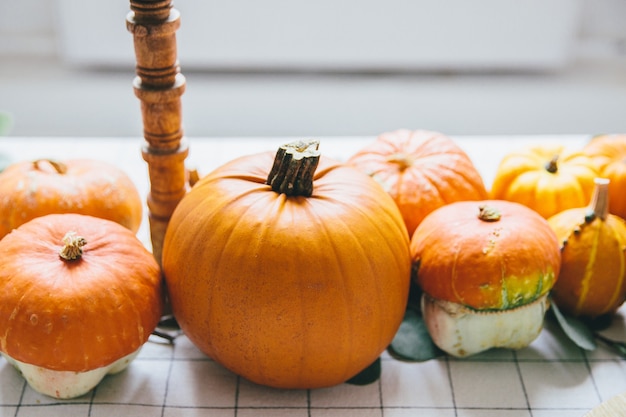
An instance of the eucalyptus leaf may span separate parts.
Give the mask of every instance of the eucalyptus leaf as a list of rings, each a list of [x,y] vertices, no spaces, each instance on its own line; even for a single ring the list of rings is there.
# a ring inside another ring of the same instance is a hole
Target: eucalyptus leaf
[[[623,358],[626,358],[626,343],[619,341],[613,340],[600,334],[601,333],[595,333],[595,337],[603,342],[611,348]]]
[[[408,301],[407,305],[407,309],[412,309],[418,312],[420,311],[421,298],[423,294],[423,292],[419,286],[412,280],[411,284],[410,284]]]
[[[573,317],[566,315],[561,312],[556,304],[552,300],[551,305],[551,310],[557,322],[567,337],[579,347],[586,350],[591,351],[596,349],[596,344],[594,335],[591,329],[581,321]]]
[[[1,172],[11,164],[11,160],[7,155],[0,153],[0,172]]]
[[[13,122],[12,116],[8,113],[4,112],[0,112],[0,136],[4,136],[8,134],[12,126]]]
[[[391,343],[388,350],[391,355],[397,359],[407,361],[423,362],[437,357],[444,354],[434,343],[429,333],[423,318],[419,312],[412,308],[408,308],[399,329]]]
[[[354,385],[367,385],[376,381],[380,378],[381,372],[381,361],[379,357],[370,365],[358,374],[352,378],[345,382]]]
[[[0,136],[4,136],[8,134],[12,126],[12,118],[10,114],[5,112],[0,112]],[[7,155],[0,153],[0,172],[10,165],[11,159]]]

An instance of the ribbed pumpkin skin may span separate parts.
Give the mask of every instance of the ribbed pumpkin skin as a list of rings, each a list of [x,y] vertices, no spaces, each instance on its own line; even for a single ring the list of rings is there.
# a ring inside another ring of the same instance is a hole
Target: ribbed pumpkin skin
[[[177,206],[165,236],[162,261],[173,312],[185,333],[196,346],[223,366],[256,383],[280,388],[314,388],[334,385],[346,381],[372,363],[387,347],[402,321],[407,302],[410,276],[409,241],[401,216],[390,197],[370,178],[358,171],[322,156],[314,178],[314,191],[311,197],[286,197],[271,190],[265,182],[273,162],[273,155],[269,153],[243,157],[226,164],[200,180]]]
[[[103,218],[117,222],[134,232],[138,231],[142,221],[143,202],[134,184],[124,172],[115,166],[98,160],[76,159],[61,162],[68,168],[65,173],[58,173],[51,164],[43,160],[36,165],[31,161],[18,162],[7,167],[0,175],[0,238],[18,226],[34,218],[48,214],[76,213]]]
[[[51,214],[34,219],[22,225],[0,240],[0,350],[14,359],[50,370],[84,372],[108,365],[133,352],[145,343],[159,321],[163,306],[163,284],[158,264],[132,232],[115,222],[79,214]],[[73,261],[62,260],[58,253],[63,238],[68,231],[74,231],[88,240],[81,258]]]
[[[460,304],[478,310],[505,310],[521,306],[533,301],[550,290],[558,276],[560,265],[560,245],[554,233],[545,219],[532,210],[517,203],[502,201],[486,200],[479,202],[456,202],[436,210],[426,217],[417,229],[411,240],[411,252],[417,273],[415,279],[424,292],[435,298]],[[501,213],[500,221],[486,222],[478,219],[479,208],[483,205],[497,208]]]
[[[609,190],[609,206],[610,212],[626,220],[626,196],[623,190],[626,190],[626,134],[614,134],[612,135],[602,135],[594,137],[585,146],[583,150],[592,160],[599,170],[601,177],[610,179]]]
[[[437,132],[421,130],[397,130],[381,134],[374,142],[360,150],[350,158],[348,162],[375,179],[395,201],[401,212],[410,235],[427,214],[443,205],[458,201],[471,200],[482,200],[487,198],[487,191],[480,175],[466,153],[449,137]]]
[[[599,176],[597,171],[591,159],[581,151],[571,150],[560,144],[545,143],[540,145],[532,145],[507,154],[500,162],[490,192],[490,198],[517,202],[533,209],[546,218],[567,209],[586,206],[589,201],[593,189],[594,179]],[[558,170],[555,174],[548,171],[545,167],[555,155],[558,155]]]
[[[548,221],[563,244],[561,273],[552,293],[553,299],[560,309],[573,316],[593,319],[605,315],[614,313],[623,303],[626,298],[626,222],[617,216],[610,215],[603,221],[598,218],[589,223],[585,222],[585,216],[590,212],[585,208],[567,210],[551,217]]]

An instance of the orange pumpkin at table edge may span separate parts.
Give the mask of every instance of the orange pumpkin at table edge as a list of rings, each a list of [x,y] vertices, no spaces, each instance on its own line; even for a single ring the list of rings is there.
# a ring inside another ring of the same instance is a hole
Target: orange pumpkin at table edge
[[[427,130],[416,130],[401,129],[381,134],[371,143],[358,151],[348,159],[348,163],[356,167],[376,180],[394,200],[402,214],[410,236],[424,217],[434,210],[449,203],[468,200],[475,201],[487,199],[487,192],[482,177],[467,154],[449,137],[441,133]]]
[[[278,388],[315,388],[331,386],[347,381],[374,362],[391,342],[404,317],[410,284],[410,259],[408,235],[399,210],[391,198],[368,176],[350,166],[319,155],[314,141],[282,146],[276,156],[271,152],[243,156],[223,165],[199,180],[178,205],[170,221],[164,240],[162,264],[174,316],[192,343],[215,361],[252,382]]]
[[[626,189],[626,134],[605,134],[594,136],[583,148],[583,152],[589,156],[596,165],[602,178],[606,178],[610,180],[609,187],[609,209],[611,213],[626,219],[626,196],[623,191]]]

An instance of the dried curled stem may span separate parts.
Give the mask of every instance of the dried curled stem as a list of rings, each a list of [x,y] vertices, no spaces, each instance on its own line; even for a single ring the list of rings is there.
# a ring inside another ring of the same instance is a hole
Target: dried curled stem
[[[85,238],[76,234],[76,232],[70,231],[63,237],[62,241],[63,245],[59,252],[59,256],[63,259],[68,261],[72,261],[78,259],[82,256],[83,252],[83,248],[87,242]]]

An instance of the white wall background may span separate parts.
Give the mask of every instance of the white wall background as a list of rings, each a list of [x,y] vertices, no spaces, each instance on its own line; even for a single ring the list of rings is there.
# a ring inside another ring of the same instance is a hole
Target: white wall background
[[[58,44],[57,40],[58,28],[58,10],[56,1],[36,0],[0,0],[0,56],[22,55],[29,56],[49,56],[58,54]]]
[[[450,134],[544,134],[626,132],[626,0],[174,0],[182,15],[182,26],[177,33],[180,62],[189,85],[183,97],[185,133],[190,136],[299,136],[370,135],[400,127],[434,129]],[[129,0],[0,0],[0,111],[10,112],[14,121],[11,134],[18,136],[138,136],[142,130],[139,104],[131,89],[135,61],[131,36],[123,23],[130,8]]]
[[[179,47],[181,55],[187,57],[186,66],[211,67],[227,66],[264,67],[295,66],[299,63],[327,68],[337,65],[350,69],[371,65],[371,58],[383,57],[386,61],[395,64],[412,68],[454,66],[455,62],[447,56],[430,56],[435,52],[419,48],[435,42],[431,40],[420,42],[420,29],[444,32],[449,39],[460,45],[458,51],[451,51],[460,65],[473,63],[468,58],[483,59],[478,64],[499,64],[480,50],[474,50],[463,59],[468,28],[474,25],[477,40],[487,40],[490,34],[479,27],[491,12],[506,17],[508,10],[518,16],[525,10],[529,22],[535,22],[527,34],[540,33],[545,39],[533,39],[539,45],[544,44],[545,56],[537,56],[535,64],[558,65],[573,54],[626,54],[626,0],[582,0],[580,9],[564,7],[567,3],[576,4],[576,0],[511,1],[497,0],[456,1],[452,0],[431,1],[431,12],[437,15],[449,8],[449,18],[443,23],[434,23],[428,19],[403,15],[403,8],[409,11],[421,1],[325,0],[303,2],[271,0],[240,0],[219,1],[214,0],[179,0],[175,5],[183,14],[183,26],[179,32]],[[129,34],[125,32],[123,19],[130,4],[124,0],[0,0],[0,58],[15,56],[56,57],[72,64],[124,64],[132,52]],[[384,37],[371,35],[376,33],[383,34],[398,26],[398,21],[409,36],[414,33],[415,38],[397,38],[398,49],[390,51]],[[332,33],[343,25],[345,39],[352,43],[352,55],[348,54],[350,44],[332,47]],[[491,43],[491,48],[502,60],[505,49],[499,51],[494,46],[509,44],[509,51],[515,48],[515,31],[509,39],[504,34],[499,43]],[[230,36],[212,45],[211,40],[226,27],[235,27]],[[267,51],[252,47],[245,49],[254,40],[275,42]],[[305,53],[291,61],[283,59],[299,43]],[[317,29],[321,35],[317,44],[301,35]],[[410,45],[417,56],[422,55],[422,63],[407,58]],[[537,21],[536,6],[552,20]],[[364,38],[375,50],[367,50],[356,42]],[[569,32],[573,32],[573,46],[563,39]],[[290,31],[293,35],[287,40],[278,29]],[[532,67],[532,57],[522,57]],[[502,20],[502,32],[507,29],[507,22]],[[375,51],[377,38],[381,47]],[[458,7],[463,4],[472,4],[472,7]],[[202,37],[203,33],[211,34],[210,38]],[[340,18],[332,13],[345,13]],[[329,10],[324,14],[325,3]],[[252,32],[243,33],[247,28]]]

